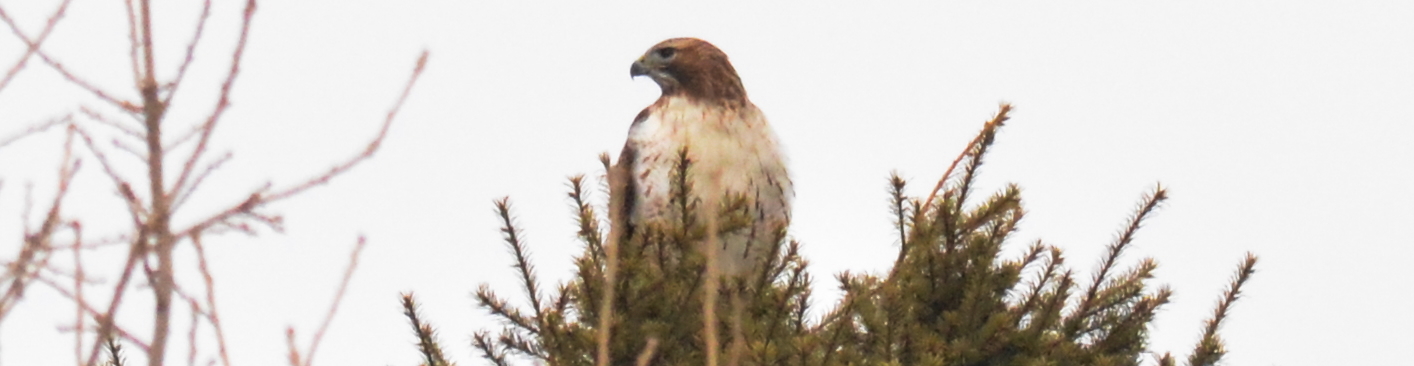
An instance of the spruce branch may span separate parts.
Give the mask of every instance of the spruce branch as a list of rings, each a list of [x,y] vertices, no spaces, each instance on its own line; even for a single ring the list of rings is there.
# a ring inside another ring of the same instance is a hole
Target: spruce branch
[[[486,332],[482,331],[473,335],[473,346],[482,352],[483,357],[497,366],[510,366],[507,356],[503,351],[501,351],[495,342],[491,340],[489,335]],[[432,361],[433,357],[428,352],[424,351],[428,361],[425,365],[430,366],[436,364]]]
[[[907,226],[905,219],[909,214],[909,207],[905,204],[908,200],[904,192],[906,184],[906,181],[900,177],[897,171],[890,172],[889,183],[890,208],[895,220],[894,226],[899,236],[899,253],[893,267],[898,268],[906,257],[908,251]]]
[[[1093,312],[1097,298],[1104,282],[1110,279],[1109,273],[1114,267],[1122,253],[1130,246],[1134,237],[1146,218],[1164,201],[1168,198],[1166,190],[1160,185],[1156,185],[1154,190],[1144,196],[1131,216],[1129,222],[1117,235],[1115,241],[1107,246],[1107,252],[1093,277],[1090,285],[1076,309],[1066,322],[1065,333],[1067,337],[1076,337],[1082,329],[1081,322],[1087,315]]]
[[[539,322],[533,318],[522,314],[520,310],[512,306],[506,301],[496,296],[487,284],[482,284],[478,289],[475,294],[477,300],[479,305],[487,309],[493,314],[513,325],[532,334],[540,334]]]
[[[103,346],[108,356],[107,366],[125,366],[125,359],[122,355],[122,346],[111,334],[107,334],[104,339]]]
[[[521,231],[515,224],[511,211],[511,207],[508,196],[495,201],[496,212],[502,223],[501,231],[503,239],[511,250],[515,260],[514,268],[518,271],[523,289],[533,309],[535,319],[539,320],[543,318],[540,293],[534,268],[529,257],[529,253],[524,243],[520,239]]]
[[[425,361],[424,366],[454,366],[455,364],[447,361],[443,354],[440,346],[437,340],[435,329],[429,324],[426,323],[420,318],[418,306],[412,293],[405,293],[401,295],[401,303],[404,310],[404,314],[409,320],[415,334],[418,339],[418,348],[422,355]]]
[[[1240,263],[1232,281],[1215,308],[1212,317],[1205,321],[1203,336],[1188,359],[1188,366],[1208,366],[1215,365],[1227,352],[1224,343],[1218,333],[1219,328],[1228,315],[1230,308],[1239,298],[1241,294],[1241,288],[1255,271],[1255,266],[1258,259],[1254,254],[1248,252],[1242,263]]]

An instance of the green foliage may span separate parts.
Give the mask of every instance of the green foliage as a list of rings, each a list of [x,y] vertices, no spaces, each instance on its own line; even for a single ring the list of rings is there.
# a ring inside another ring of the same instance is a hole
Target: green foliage
[[[479,304],[507,324],[496,337],[485,331],[476,334],[474,345],[495,365],[508,365],[508,355],[528,357],[548,365],[595,365],[602,303],[610,292],[609,365],[711,365],[713,358],[734,365],[1138,365],[1147,352],[1148,326],[1159,307],[1168,302],[1172,291],[1148,284],[1158,263],[1146,257],[1125,268],[1119,261],[1145,219],[1168,197],[1162,186],[1145,195],[1089,279],[1080,279],[1066,265],[1062,250],[1038,241],[1030,245],[1019,258],[1001,258],[1003,247],[1025,213],[1018,186],[1010,185],[987,197],[974,198],[974,179],[1010,107],[1003,105],[925,199],[905,196],[906,182],[896,176],[890,179],[892,211],[901,246],[895,266],[885,275],[842,273],[837,278],[844,294],[837,306],[815,322],[808,315],[812,281],[798,243],[778,233],[777,247],[755,273],[721,279],[721,286],[706,286],[705,257],[700,249],[709,239],[702,218],[694,217],[692,206],[702,204],[690,187],[691,162],[682,154],[673,178],[672,201],[680,215],[674,222],[638,227],[630,240],[618,244],[617,270],[611,283],[605,282],[610,244],[581,176],[571,178],[569,186],[584,252],[575,259],[577,276],[544,299],[507,200],[496,205],[530,309],[515,308],[484,284],[476,293]],[[1188,364],[1213,365],[1225,353],[1216,331],[1257,261],[1249,255],[1206,326]],[[740,213],[741,200],[728,197],[719,206],[720,233],[750,224]],[[723,351],[708,346],[703,301],[715,301],[716,339],[723,340]],[[1167,353],[1155,361],[1163,366],[1176,363]],[[716,296],[707,296],[703,288],[719,287]]]
[[[673,204],[680,206],[675,222],[665,225],[641,227],[631,240],[621,243],[612,309],[611,365],[634,364],[651,343],[657,344],[647,359],[652,364],[674,365],[701,362],[707,351],[703,346],[703,290],[705,257],[698,248],[706,239],[706,229],[691,207],[701,203],[692,197],[686,174],[690,174],[690,163],[682,155],[674,176]],[[488,359],[501,359],[508,353],[535,358],[554,365],[594,365],[600,302],[605,296],[606,236],[601,229],[599,216],[590,202],[583,176],[570,179],[571,197],[580,225],[579,237],[586,251],[575,259],[577,275],[573,282],[560,286],[548,302],[542,300],[507,202],[497,202],[507,244],[515,255],[523,289],[532,308],[525,310],[515,308],[488,288],[483,286],[476,294],[479,304],[509,324],[492,343],[478,341],[476,345]],[[809,353],[800,350],[809,331],[806,321],[810,279],[797,242],[783,243],[784,233],[779,232],[777,246],[759,271],[748,276],[724,278],[717,305],[720,336],[743,362],[754,364],[785,364],[788,358]],[[730,199],[722,203],[719,232],[728,232],[750,223],[742,215],[743,199]],[[492,339],[489,333],[482,332],[476,339]]]

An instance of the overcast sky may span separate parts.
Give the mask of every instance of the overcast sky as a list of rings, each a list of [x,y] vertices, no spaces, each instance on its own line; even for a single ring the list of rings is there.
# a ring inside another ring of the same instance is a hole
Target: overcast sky
[[[327,307],[358,235],[370,242],[316,362],[329,365],[411,365],[417,362],[414,340],[397,305],[398,292],[416,291],[451,357],[462,364],[482,364],[468,344],[471,332],[498,326],[469,295],[486,282],[522,304],[490,202],[510,195],[543,279],[566,281],[578,246],[564,180],[573,174],[601,175],[597,153],[620,151],[630,121],[659,94],[651,80],[629,78],[628,65],[650,46],[672,36],[708,39],[729,54],[752,100],[766,113],[788,153],[797,196],[791,235],[802,242],[817,278],[817,312],[839,299],[831,276],[842,271],[883,271],[896,253],[884,192],[890,170],[912,180],[911,194],[923,195],[1001,101],[1017,105],[980,178],[984,192],[1019,183],[1029,212],[1010,248],[1012,252],[1038,238],[1065,249],[1071,266],[1087,274],[1143,193],[1162,181],[1173,197],[1140,233],[1124,264],[1153,256],[1161,265],[1153,285],[1167,284],[1177,292],[1153,325],[1152,349],[1186,356],[1239,259],[1250,250],[1261,257],[1257,272],[1224,328],[1231,365],[1370,365],[1403,363],[1414,340],[1414,278],[1408,271],[1414,238],[1414,2],[1198,1],[1154,5],[1117,2],[1071,5],[1000,2],[984,5],[905,5],[613,4],[441,1],[267,1],[260,3],[233,102],[212,143],[235,156],[176,219],[178,226],[235,203],[266,182],[291,185],[357,152],[376,132],[422,49],[432,51],[428,67],[376,157],[332,184],[272,208],[286,218],[285,233],[234,234],[208,239],[218,296],[234,364],[285,364],[285,326],[293,326],[306,345]],[[76,0],[44,49],[92,82],[133,100],[125,14],[118,0]],[[71,363],[73,307],[51,290],[37,286],[0,328],[0,362],[8,366]],[[0,255],[11,260],[19,245],[26,186],[32,184],[37,208],[51,197],[64,134],[57,130],[0,149],[0,246]],[[243,1],[217,1],[198,59],[167,120],[178,132],[208,113],[231,53]],[[0,95],[0,137],[83,106],[112,110],[33,61]],[[65,208],[95,238],[123,227],[127,215],[91,156],[87,160]],[[159,77],[172,77],[201,6],[193,1],[153,1]],[[0,2],[33,35],[58,1]],[[85,252],[91,275],[113,283],[125,249]],[[149,333],[150,291],[138,290],[121,319]],[[0,67],[10,67],[23,50],[15,36],[0,34]],[[180,249],[180,282],[200,288],[190,249]],[[178,319],[172,362],[185,364],[187,319]],[[132,177],[143,175],[134,159],[114,152]],[[54,263],[71,267],[67,253]]]

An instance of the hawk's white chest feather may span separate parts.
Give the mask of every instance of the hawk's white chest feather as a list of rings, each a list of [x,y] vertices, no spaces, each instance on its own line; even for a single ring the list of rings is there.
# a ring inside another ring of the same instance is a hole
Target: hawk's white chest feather
[[[723,269],[725,273],[738,273],[754,264],[761,255],[751,255],[776,244],[774,227],[784,227],[789,221],[793,188],[774,134],[758,109],[749,103],[739,108],[701,105],[685,98],[667,98],[648,111],[650,115],[631,126],[627,142],[635,152],[632,175],[635,191],[635,201],[630,216],[632,222],[639,223],[663,217],[670,211],[670,178],[680,150],[686,148],[691,163],[689,176],[695,196],[741,194],[746,196],[756,223],[748,230],[723,234]]]

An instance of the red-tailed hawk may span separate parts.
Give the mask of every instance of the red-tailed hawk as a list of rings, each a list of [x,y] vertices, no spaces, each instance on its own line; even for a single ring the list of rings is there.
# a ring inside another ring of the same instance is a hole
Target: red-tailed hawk
[[[696,38],[675,38],[658,43],[632,64],[631,76],[648,76],[660,86],[662,93],[659,99],[640,113],[631,125],[625,146],[609,176],[612,197],[611,210],[622,239],[632,236],[634,227],[676,216],[670,201],[670,178],[681,151],[685,149],[690,165],[688,177],[694,198],[706,202],[725,202],[729,196],[745,197],[745,208],[753,222],[744,228],[722,233],[717,258],[721,275],[749,274],[776,245],[777,234],[789,224],[793,188],[775,136],[761,111],[749,101],[739,77],[725,54],[712,44]],[[697,217],[703,219],[718,212],[703,204],[698,206]]]

